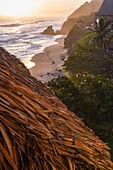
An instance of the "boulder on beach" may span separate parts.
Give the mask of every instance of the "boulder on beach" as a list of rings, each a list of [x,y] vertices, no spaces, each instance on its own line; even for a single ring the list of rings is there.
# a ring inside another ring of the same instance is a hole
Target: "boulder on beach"
[[[48,26],[46,30],[45,30],[40,34],[43,34],[54,35],[55,33],[52,26],[53,25],[49,26]]]

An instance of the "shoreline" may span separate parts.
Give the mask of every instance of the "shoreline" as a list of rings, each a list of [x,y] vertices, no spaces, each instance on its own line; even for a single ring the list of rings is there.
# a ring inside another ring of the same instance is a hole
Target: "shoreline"
[[[67,59],[67,49],[64,48],[64,40],[65,36],[64,36],[60,38],[57,38],[55,41],[59,43],[54,45],[49,46],[44,49],[44,52],[40,53],[37,54],[32,57],[31,61],[35,63],[35,66],[29,69],[30,72],[32,76],[36,77],[36,78],[44,83],[46,83],[52,79],[61,76],[62,76],[65,74],[61,71],[64,60],[61,59],[63,58]]]

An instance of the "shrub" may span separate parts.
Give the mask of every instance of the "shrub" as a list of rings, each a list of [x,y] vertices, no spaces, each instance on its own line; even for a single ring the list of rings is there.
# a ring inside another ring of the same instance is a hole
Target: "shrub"
[[[74,86],[73,82],[65,76],[64,76],[60,78],[55,78],[48,82],[48,85],[55,93],[62,101],[64,103],[68,106],[69,109],[75,112],[76,112],[77,104],[78,93],[78,89]],[[75,106],[76,104],[76,108]]]
[[[100,51],[96,43],[96,42],[93,41],[93,39],[95,35],[94,33],[90,33],[78,41],[75,47],[75,50],[76,52],[68,57],[68,58],[64,63],[64,69],[70,73],[72,74],[75,73],[79,73],[83,74],[83,72],[87,72],[90,74],[98,75],[99,74],[109,78],[113,77],[113,56],[111,53],[107,53],[104,51]]]
[[[113,100],[112,102],[113,96],[113,83],[109,81],[109,79],[104,78],[100,76],[96,76],[88,74],[74,74],[76,75],[73,75],[69,78],[65,77],[65,76],[60,78],[54,79],[50,82],[48,82],[48,85],[55,93],[68,107],[71,111],[75,112],[76,115],[83,119],[84,122],[91,128],[95,131],[97,135],[98,135],[102,138],[109,136],[110,138],[113,134],[113,130],[112,132],[113,126]]]
[[[104,78],[98,75],[98,76],[91,75],[86,73],[87,74],[76,74],[71,76],[70,78],[74,85],[79,91],[80,96],[82,96],[83,103],[81,103],[82,105],[81,111],[83,112],[85,111],[88,117],[93,120],[97,122],[102,121],[109,121],[113,119],[113,100],[112,102],[113,96],[113,83],[110,82],[109,79]]]

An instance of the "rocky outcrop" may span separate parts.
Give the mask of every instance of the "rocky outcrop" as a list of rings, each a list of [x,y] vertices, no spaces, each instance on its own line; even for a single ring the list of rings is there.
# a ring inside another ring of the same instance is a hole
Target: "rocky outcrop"
[[[97,137],[95,135],[91,129],[87,128],[84,124],[74,113],[70,112],[67,108],[54,94],[47,86],[43,84],[39,81],[32,77],[29,72],[23,64],[14,56],[10,54],[2,48],[0,48],[0,142],[0,169],[8,170],[11,169],[17,170],[28,169],[42,170],[51,169],[58,170],[63,169],[67,170],[72,169],[70,170],[88,169],[111,170],[113,169],[113,165],[110,159],[110,155],[108,151],[108,146],[104,143]]]
[[[53,25],[49,26],[48,26],[46,30],[45,30],[40,34],[43,34],[54,35],[55,33],[52,26]]]
[[[74,45],[72,44],[76,44],[74,43],[81,38],[82,38],[82,30],[76,25],[74,25],[74,26],[71,30],[67,36],[64,41],[64,47],[66,48],[70,48]]]

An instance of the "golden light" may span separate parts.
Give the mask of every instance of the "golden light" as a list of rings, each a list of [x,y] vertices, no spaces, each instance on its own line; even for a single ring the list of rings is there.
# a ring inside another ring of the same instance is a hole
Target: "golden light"
[[[0,12],[2,15],[9,16],[16,16],[14,17],[26,16],[30,14],[36,9],[40,7],[41,1],[42,0],[2,0],[0,4]]]

